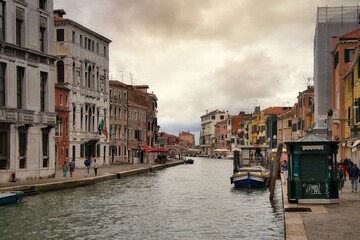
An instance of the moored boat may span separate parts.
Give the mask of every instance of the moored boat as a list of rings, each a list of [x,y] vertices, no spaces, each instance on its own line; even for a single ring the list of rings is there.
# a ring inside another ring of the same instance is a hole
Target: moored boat
[[[270,175],[270,170],[267,169],[261,166],[255,166],[251,167],[244,167],[240,168],[230,177],[231,183],[235,185],[235,187],[244,188],[264,188],[268,186]]]
[[[10,192],[0,192],[0,205],[3,205],[13,203],[20,201],[21,201],[22,197],[24,196],[24,192],[20,191],[12,191]]]

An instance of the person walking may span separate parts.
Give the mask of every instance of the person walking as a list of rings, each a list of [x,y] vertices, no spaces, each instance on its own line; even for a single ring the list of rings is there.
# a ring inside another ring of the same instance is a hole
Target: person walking
[[[89,176],[89,174],[91,162],[89,159],[86,159],[84,162],[84,164],[86,168],[86,176]]]
[[[62,164],[63,177],[66,177],[67,176],[67,172],[69,169],[69,165],[68,167],[67,161],[64,161],[63,166]]]
[[[73,175],[73,173],[75,169],[75,161],[73,158],[72,160],[69,164],[70,174],[71,178]]]
[[[344,185],[344,177],[345,177],[343,168],[342,163],[339,163],[337,170],[338,187],[339,193],[341,193],[341,191]]]
[[[284,160],[283,167],[284,174],[285,184],[287,182],[288,176],[288,165],[287,160]]]
[[[93,164],[95,176],[97,176],[98,166],[98,162],[97,164],[96,159],[94,159]]]
[[[351,180],[352,192],[357,192],[358,181],[359,173],[360,170],[359,169],[357,166],[357,164],[354,164],[352,168],[351,168],[349,173],[349,177]]]

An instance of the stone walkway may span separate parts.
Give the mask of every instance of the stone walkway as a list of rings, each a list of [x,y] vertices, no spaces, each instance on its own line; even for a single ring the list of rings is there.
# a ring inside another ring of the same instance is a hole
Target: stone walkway
[[[282,183],[284,198],[284,208],[292,207],[307,208],[311,208],[311,212],[285,212],[286,236],[286,240],[319,240],[360,239],[360,230],[359,226],[360,214],[360,192],[354,193],[351,192],[351,181],[346,181],[340,195],[340,204],[319,204],[315,205],[301,204],[289,204],[287,201],[287,192],[285,183],[283,181]]]
[[[63,177],[62,169],[57,170],[54,178],[21,181],[0,183],[0,192],[3,191],[15,190],[21,188],[26,188],[35,186],[39,189],[45,189],[45,185],[47,190],[54,190],[62,188],[79,186],[82,185],[92,184],[97,182],[104,181],[125,176],[158,169],[165,168],[169,166],[181,164],[183,163],[180,161],[170,161],[165,164],[154,165],[146,164],[126,164],[118,165],[100,166],[98,170],[98,176],[95,176],[93,167],[90,170],[90,175],[86,176],[86,168],[76,168],[73,174],[73,177],[70,177],[70,172],[67,173],[67,177]]]

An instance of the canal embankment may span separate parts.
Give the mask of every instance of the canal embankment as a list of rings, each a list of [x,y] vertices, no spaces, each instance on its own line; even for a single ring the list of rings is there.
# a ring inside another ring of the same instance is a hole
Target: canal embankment
[[[64,177],[61,169],[57,170],[54,178],[40,179],[21,181],[2,183],[0,183],[0,192],[9,191],[24,191],[26,195],[30,195],[42,192],[59,190],[62,189],[85,186],[115,179],[127,177],[134,175],[155,171],[183,164],[183,161],[171,161],[164,164],[158,164],[154,165],[150,164],[127,164],[104,166],[99,167],[98,174],[96,177],[92,168],[89,176],[86,176],[86,168],[76,168],[71,178],[68,171],[66,178]]]

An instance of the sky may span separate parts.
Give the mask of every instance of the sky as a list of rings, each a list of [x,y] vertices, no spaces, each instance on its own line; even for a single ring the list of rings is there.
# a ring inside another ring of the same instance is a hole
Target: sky
[[[64,9],[68,18],[112,40],[109,48],[110,62],[110,80],[118,80],[127,84],[149,85],[149,92],[153,92],[158,98],[158,123],[160,131],[176,135],[183,131],[189,131],[194,134],[197,143],[201,127],[201,116],[215,109],[227,111],[232,115],[237,115],[241,111],[252,113],[256,105],[263,109],[273,106],[293,106],[297,99],[298,93],[305,90],[309,81],[313,78],[313,46],[317,7],[358,6],[359,0],[300,0],[151,0],[54,0],[54,9]]]

